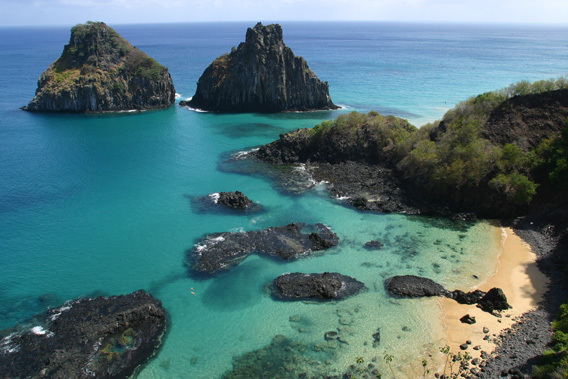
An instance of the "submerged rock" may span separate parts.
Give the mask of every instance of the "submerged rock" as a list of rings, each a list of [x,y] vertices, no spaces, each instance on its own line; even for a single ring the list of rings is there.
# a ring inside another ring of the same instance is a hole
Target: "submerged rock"
[[[327,352],[328,349],[319,350],[315,353],[306,353],[313,350],[315,346],[306,344],[306,343],[288,338],[282,335],[276,335],[272,340],[270,344],[259,349],[247,352],[242,355],[233,357],[232,369],[221,376],[222,379],[252,378],[311,378],[320,377],[323,373],[320,364],[314,364],[314,362],[322,363],[320,362],[331,357],[331,353]],[[321,358],[316,362],[314,358]]]
[[[324,250],[339,243],[339,238],[326,226],[322,224],[307,225],[302,223],[295,223],[284,226],[271,227],[264,230],[239,233],[228,232],[224,233],[216,233],[205,236],[188,254],[190,270],[194,273],[211,275],[230,270],[233,266],[237,265],[249,255],[253,253],[265,254],[285,260],[293,260],[317,250]]]
[[[38,112],[100,112],[111,111],[156,109],[170,107],[175,102],[175,90],[168,69],[160,64],[143,52],[134,47],[114,30],[102,22],[89,22],[85,24],[80,24],[72,28],[70,42],[64,48],[62,55],[43,72],[39,79],[35,97],[27,106],[23,107],[24,110]]]
[[[364,284],[351,277],[335,273],[326,272],[322,274],[289,273],[279,276],[273,281],[272,288],[272,295],[278,299],[287,300],[340,300],[356,294],[364,288]]]
[[[386,280],[386,285],[388,292],[396,296],[403,297],[445,296],[448,291],[441,285],[428,278],[419,277],[414,275],[405,275],[403,276],[395,276]]]
[[[330,100],[328,82],[322,82],[309,68],[305,60],[301,57],[295,56],[291,49],[284,44],[281,25],[275,24],[264,26],[259,22],[255,27],[247,29],[246,40],[231,52],[218,57],[204,72],[198,82],[196,93],[190,101],[182,101],[179,105],[188,105],[195,108],[217,112],[270,112],[318,110],[339,108]]]
[[[383,248],[385,246],[380,241],[376,240],[372,240],[365,243],[364,246],[367,250],[379,250]]]
[[[160,345],[165,329],[166,321],[165,312],[160,301],[142,290],[127,295],[75,300],[60,308],[49,310],[44,314],[35,318],[34,326],[23,331],[15,331],[0,341],[0,377],[41,377],[78,378],[92,376],[110,378],[123,378],[134,374],[137,368],[151,357]]]

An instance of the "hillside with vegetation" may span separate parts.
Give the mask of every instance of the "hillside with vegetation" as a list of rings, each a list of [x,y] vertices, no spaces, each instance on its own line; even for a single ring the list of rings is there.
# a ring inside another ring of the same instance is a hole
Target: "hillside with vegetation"
[[[415,201],[447,207],[453,212],[471,212],[483,217],[498,217],[519,215],[526,211],[541,188],[548,193],[566,191],[568,169],[566,144],[568,135],[566,123],[568,116],[568,83],[565,78],[531,83],[521,82],[499,91],[491,92],[470,98],[446,113],[442,120],[417,128],[402,119],[391,116],[382,116],[375,112],[364,114],[354,112],[342,115],[333,120],[323,122],[311,129],[303,129],[284,135],[278,140],[261,148],[256,154],[260,160],[278,164],[321,162],[332,164],[350,161],[390,168],[406,192],[406,197]]]
[[[69,44],[65,45],[62,55],[43,72],[38,81],[38,87],[34,99],[22,109],[38,112],[96,112],[130,110],[155,109],[168,107],[175,102],[175,90],[168,69],[140,50],[133,46],[113,29],[101,22],[90,22],[73,26]]]

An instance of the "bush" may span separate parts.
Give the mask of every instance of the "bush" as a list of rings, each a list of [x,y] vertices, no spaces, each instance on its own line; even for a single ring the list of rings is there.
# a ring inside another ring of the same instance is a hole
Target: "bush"
[[[536,193],[538,185],[530,180],[524,175],[514,171],[513,173],[506,175],[502,173],[498,175],[489,182],[490,186],[499,192],[505,195],[506,199],[514,204],[519,206],[528,204],[532,199]]]

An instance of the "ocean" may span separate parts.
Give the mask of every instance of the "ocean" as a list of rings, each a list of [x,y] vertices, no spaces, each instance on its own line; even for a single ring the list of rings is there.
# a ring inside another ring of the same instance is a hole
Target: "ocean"
[[[500,229],[494,222],[461,223],[442,219],[358,211],[327,195],[322,182],[301,193],[287,191],[266,175],[242,173],[235,166],[233,156],[274,140],[287,131],[308,127],[348,111],[371,111],[403,117],[418,126],[440,119],[447,110],[469,97],[523,80],[535,81],[568,74],[568,27],[476,24],[331,23],[282,22],[284,41],[298,55],[302,55],[319,78],[329,82],[331,97],[341,110],[304,113],[219,115],[194,111],[175,105],[168,110],[97,115],[33,114],[18,109],[33,98],[39,76],[61,53],[69,39],[70,27],[38,27],[0,28],[0,330],[28,321],[33,315],[77,297],[125,294],[144,288],[162,301],[169,315],[169,330],[159,354],[139,374],[139,378],[215,378],[225,374],[247,352],[264,349],[254,357],[265,367],[285,365],[292,378],[303,372],[309,375],[342,373],[360,357],[387,373],[383,358],[385,352],[394,356],[392,367],[400,373],[421,369],[421,360],[445,345],[442,309],[436,299],[392,299],[385,293],[384,280],[392,275],[415,274],[430,277],[450,289],[470,290],[492,274],[501,246]],[[197,280],[189,276],[186,264],[187,253],[206,233],[257,230],[293,222],[324,223],[339,235],[341,243],[323,254],[285,263],[252,255],[230,272],[211,279]],[[143,25],[112,25],[124,38],[169,68],[180,100],[193,96],[198,78],[212,60],[244,41],[246,30],[255,22]],[[277,302],[266,293],[265,285],[284,272],[319,272],[336,271],[364,282],[368,291],[346,300],[332,303]],[[241,191],[264,208],[261,213],[200,212],[189,199],[222,191]],[[326,331],[339,331],[344,342],[327,342],[323,337]],[[383,250],[367,251],[363,243],[377,239],[385,244]],[[380,331],[380,343],[374,345],[372,335]]]

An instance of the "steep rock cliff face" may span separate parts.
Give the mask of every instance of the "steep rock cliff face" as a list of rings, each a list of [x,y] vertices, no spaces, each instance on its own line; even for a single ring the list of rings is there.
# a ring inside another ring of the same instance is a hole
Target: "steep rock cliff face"
[[[61,57],[51,64],[38,80],[38,87],[34,99],[22,109],[37,112],[99,112],[138,109],[156,109],[170,107],[175,102],[175,90],[168,69],[132,45],[106,24],[90,22],[72,27],[70,42],[65,46]]]
[[[291,49],[284,44],[281,25],[276,24],[264,26],[259,22],[255,27],[247,29],[246,40],[230,53],[220,56],[205,70],[198,83],[197,91],[191,100],[179,104],[216,112],[269,112],[317,110],[337,108],[330,99],[328,82],[322,82],[309,68],[305,60],[301,57],[295,56]]]

